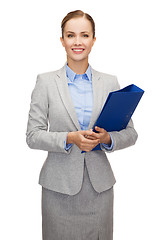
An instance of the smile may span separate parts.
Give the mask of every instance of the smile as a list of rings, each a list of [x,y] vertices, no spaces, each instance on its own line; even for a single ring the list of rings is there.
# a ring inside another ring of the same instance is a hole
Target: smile
[[[85,50],[82,48],[73,48],[73,50],[72,48],[73,52],[77,53],[81,53]]]

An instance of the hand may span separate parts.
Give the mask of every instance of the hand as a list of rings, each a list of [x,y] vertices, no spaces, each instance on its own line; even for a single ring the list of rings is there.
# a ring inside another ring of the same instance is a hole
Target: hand
[[[92,134],[87,136],[87,139],[93,140],[98,139],[100,140],[100,143],[111,144],[111,138],[107,131],[104,129],[96,126],[95,129],[98,133],[96,133],[92,131]]]
[[[86,131],[81,131],[73,132],[69,132],[67,138],[67,143],[66,141],[67,145],[69,143],[73,143],[77,145],[80,149],[80,150],[88,152],[90,151],[97,146],[100,142],[101,141],[97,138],[91,139],[89,139],[89,136],[92,136],[93,133],[92,130],[88,130]]]

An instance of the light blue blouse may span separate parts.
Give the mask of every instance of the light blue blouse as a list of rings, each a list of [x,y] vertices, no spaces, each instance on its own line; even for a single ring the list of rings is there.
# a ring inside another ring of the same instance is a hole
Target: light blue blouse
[[[68,82],[68,85],[72,100],[73,101],[79,123],[82,130],[87,130],[89,125],[93,107],[93,97],[92,80],[92,76],[90,64],[88,67],[85,73],[86,74],[77,74],[72,71],[66,63],[66,74]],[[102,143],[104,147],[108,150],[111,150],[113,147],[113,139],[110,140],[112,140],[112,144],[111,145],[105,144]],[[71,144],[67,144],[66,146],[66,140],[65,142],[65,149],[67,150],[73,145]]]

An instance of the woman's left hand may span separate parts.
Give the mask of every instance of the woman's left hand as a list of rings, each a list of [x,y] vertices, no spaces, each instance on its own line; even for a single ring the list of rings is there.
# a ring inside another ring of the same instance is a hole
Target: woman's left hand
[[[96,126],[95,129],[98,133],[96,133],[92,131],[92,134],[88,136],[87,137],[87,138],[92,140],[99,139],[100,141],[100,143],[111,144],[111,138],[108,132],[104,129]]]

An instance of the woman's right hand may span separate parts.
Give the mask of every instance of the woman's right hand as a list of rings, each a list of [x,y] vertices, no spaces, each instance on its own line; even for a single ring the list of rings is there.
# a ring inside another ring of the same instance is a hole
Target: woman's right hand
[[[69,132],[67,136],[67,142],[66,142],[67,144],[71,143],[76,144],[79,148],[80,150],[88,152],[90,151],[97,146],[100,142],[100,140],[99,139],[95,139],[91,140],[92,139],[87,139],[86,136],[91,136],[92,134],[92,130],[88,130],[84,131],[79,131],[73,132]]]

